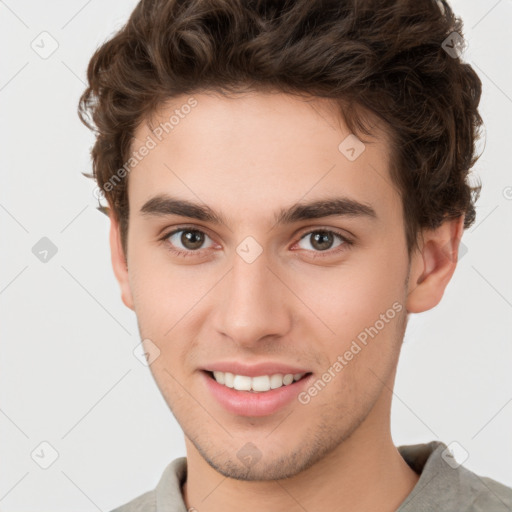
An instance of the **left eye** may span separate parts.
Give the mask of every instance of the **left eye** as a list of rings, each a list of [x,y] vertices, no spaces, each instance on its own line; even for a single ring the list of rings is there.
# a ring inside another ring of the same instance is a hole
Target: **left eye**
[[[310,243],[314,251],[324,252],[349,242],[347,239],[338,233],[333,231],[327,230],[315,230],[307,233],[301,237],[300,241],[308,239],[308,236],[312,240]],[[337,238],[342,241],[337,245],[333,247],[332,245],[335,238]],[[311,250],[307,246],[305,249]]]

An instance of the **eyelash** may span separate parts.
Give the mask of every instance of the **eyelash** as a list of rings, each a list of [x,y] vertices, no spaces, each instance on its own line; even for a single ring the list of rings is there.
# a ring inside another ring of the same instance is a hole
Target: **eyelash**
[[[301,240],[307,236],[318,232],[332,234],[339,238],[342,242],[338,247],[324,251],[306,251],[315,253],[312,257],[313,258],[331,257],[349,249],[355,243],[353,241],[337,231],[330,229],[320,227],[313,230],[307,231],[301,234],[298,241]],[[185,226],[173,230],[162,236],[159,240],[164,243],[167,249],[176,256],[181,257],[197,256],[208,249],[190,250],[183,250],[175,249],[168,239],[175,234],[184,231],[191,231],[200,233],[209,236],[207,233],[193,226]]]

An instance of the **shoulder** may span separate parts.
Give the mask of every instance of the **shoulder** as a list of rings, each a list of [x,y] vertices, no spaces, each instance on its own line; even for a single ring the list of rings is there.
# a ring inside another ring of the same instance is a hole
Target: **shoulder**
[[[438,441],[425,444],[399,447],[400,452],[410,467],[420,474],[420,478],[415,487],[399,509],[399,512],[426,512],[434,509],[438,512],[503,512],[512,510],[512,488],[490,478],[481,476],[458,463],[448,445]]]
[[[461,467],[461,491],[467,495],[470,499],[468,505],[468,512],[498,511],[507,511],[512,510],[512,488],[488,477],[481,476],[465,468]]]
[[[111,511],[112,512],[155,512],[159,511],[172,512],[186,512],[186,508],[181,491],[181,486],[186,479],[187,471],[187,464],[185,456],[175,459],[165,468],[155,489],[147,492],[139,496]]]
[[[156,494],[154,490],[152,490],[143,494],[128,502],[112,510],[111,512],[157,512],[156,503]]]

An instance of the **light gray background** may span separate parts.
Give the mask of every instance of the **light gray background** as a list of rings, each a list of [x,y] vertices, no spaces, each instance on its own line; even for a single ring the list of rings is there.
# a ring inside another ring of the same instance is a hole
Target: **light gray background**
[[[76,113],[78,99],[85,86],[85,68],[94,50],[125,22],[136,3],[132,0],[74,0],[45,2],[0,0],[0,49],[1,168],[0,209],[2,240],[0,283],[2,356],[0,363],[0,511],[107,511],[154,487],[166,465],[174,458],[185,455],[182,433],[159,392],[148,370],[132,353],[139,340],[135,315],[123,305],[111,268],[108,244],[108,219],[95,209],[94,183],[80,174],[91,170],[89,155],[94,136],[80,123]],[[476,223],[462,238],[467,248],[440,305],[428,313],[412,315],[399,367],[392,413],[392,430],[396,445],[439,440],[449,443],[456,440],[470,454],[464,466],[512,486],[512,380],[510,374],[512,355],[512,175],[510,171],[512,92],[511,1],[456,0],[451,5],[463,17],[468,46],[465,57],[481,75],[484,88],[481,110],[486,126],[485,150],[475,169],[483,184]],[[45,264],[35,257],[31,248],[44,236],[57,245],[58,253]],[[44,440],[52,445],[60,457],[47,469],[43,469],[30,457],[35,448],[41,460],[49,456],[49,448],[39,447]],[[57,50],[45,60],[31,48],[32,41],[48,50],[52,44],[49,36],[39,36],[46,30],[58,44]]]

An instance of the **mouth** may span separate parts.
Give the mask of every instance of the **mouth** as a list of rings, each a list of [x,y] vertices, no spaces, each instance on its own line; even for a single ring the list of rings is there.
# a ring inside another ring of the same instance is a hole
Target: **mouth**
[[[270,392],[270,391],[290,386],[309,377],[313,372],[309,372],[292,374],[283,374],[279,373],[275,374],[262,375],[253,377],[234,374],[230,372],[215,371],[203,370],[206,375],[220,385],[238,391],[257,394]]]
[[[202,369],[200,373],[205,386],[205,390],[209,397],[231,415],[249,417],[269,417],[283,408],[292,406],[294,402],[298,403],[298,397],[311,382],[314,378],[312,371],[297,374],[287,373],[277,373],[263,374],[254,368],[246,369],[246,373],[251,373],[255,376],[250,376],[215,370]],[[273,372],[282,368],[267,365],[267,371]],[[291,370],[290,366],[285,370]],[[245,371],[241,367],[239,371]]]

